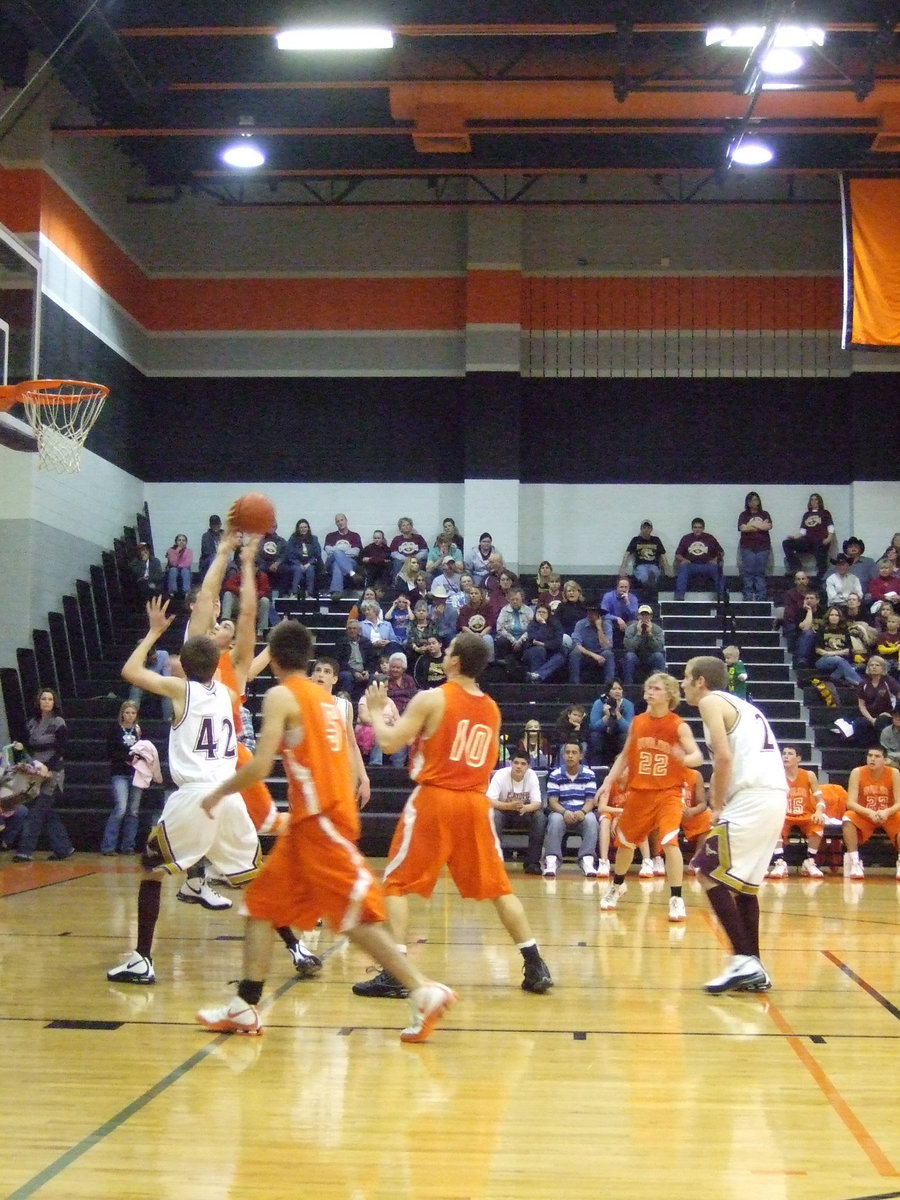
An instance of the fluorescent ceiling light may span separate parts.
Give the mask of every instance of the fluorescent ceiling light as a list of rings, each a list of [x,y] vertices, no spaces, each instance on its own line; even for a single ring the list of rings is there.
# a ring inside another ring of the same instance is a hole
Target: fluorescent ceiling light
[[[800,82],[782,80],[770,80],[762,83],[761,90],[766,91],[799,90],[804,86]]]
[[[760,65],[762,71],[768,74],[787,74],[798,70],[804,66],[804,59],[796,50],[785,47],[774,47],[765,55]]]
[[[276,42],[280,50],[311,51],[350,51],[388,49],[393,47],[393,35],[390,29],[375,27],[315,27],[309,26],[282,31],[276,35]]]
[[[233,143],[221,152],[221,158],[228,165],[240,169],[252,169],[263,165],[265,161],[265,155],[252,141]]]
[[[729,156],[732,162],[746,166],[759,166],[770,162],[774,156],[772,150],[764,143],[751,138],[741,141],[734,149],[729,152]]]
[[[753,49],[765,35],[765,27],[758,25],[744,25],[739,27],[713,26],[707,29],[705,37],[706,46],[719,45],[726,48]],[[778,26],[773,43],[774,47],[795,49],[816,46],[824,45],[825,35],[823,28],[811,26],[807,27],[786,24]]]

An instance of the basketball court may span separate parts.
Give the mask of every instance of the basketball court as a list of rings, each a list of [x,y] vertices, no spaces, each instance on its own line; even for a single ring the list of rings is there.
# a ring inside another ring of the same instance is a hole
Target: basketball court
[[[622,1197],[711,1195],[732,1200],[900,1197],[900,1146],[892,1087],[900,1039],[900,1011],[887,999],[900,988],[896,932],[900,890],[892,878],[767,881],[761,895],[763,956],[776,985],[769,994],[708,997],[701,985],[720,969],[724,948],[693,879],[686,884],[687,924],[668,925],[664,883],[633,878],[616,914],[599,912],[600,883],[583,881],[571,865],[555,881],[513,876],[557,985],[543,998],[520,991],[521,962],[489,907],[463,903],[443,877],[430,904],[414,904],[409,953],[459,992],[459,1002],[424,1046],[403,1046],[398,1039],[406,1002],[355,998],[349,984],[365,975],[366,958],[322,929],[308,939],[327,960],[317,979],[297,980],[286,953],[277,948],[263,1005],[265,1036],[210,1035],[192,1020],[197,1007],[225,1001],[240,973],[241,917],[176,904],[174,884],[165,885],[153,987],[109,985],[104,973],[131,944],[138,869],[135,860],[79,855],[65,863],[4,867],[0,943],[5,979],[4,1141],[0,1193],[10,1197],[332,1197],[416,1200],[591,1197],[610,1189]]]

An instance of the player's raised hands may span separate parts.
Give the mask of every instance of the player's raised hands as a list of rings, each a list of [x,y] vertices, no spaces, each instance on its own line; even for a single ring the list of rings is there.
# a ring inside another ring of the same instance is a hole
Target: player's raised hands
[[[168,615],[169,600],[159,596],[155,596],[148,601],[146,607],[148,618],[148,623],[150,631],[160,635],[172,624],[175,619],[174,615]]]
[[[253,535],[248,538],[246,543],[241,546],[240,557],[241,563],[252,566],[255,562],[256,557],[261,540],[261,535]]]
[[[370,714],[374,712],[382,713],[386,705],[388,697],[386,684],[382,683],[374,683],[367,689],[365,694],[368,707]]]

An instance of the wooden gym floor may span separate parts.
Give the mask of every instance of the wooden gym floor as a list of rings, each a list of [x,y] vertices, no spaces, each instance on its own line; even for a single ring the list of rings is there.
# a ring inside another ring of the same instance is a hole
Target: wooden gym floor
[[[776,984],[769,994],[708,997],[701,985],[722,966],[722,942],[693,879],[686,884],[687,925],[669,927],[664,883],[632,879],[616,914],[599,912],[600,883],[583,881],[571,865],[554,882],[513,874],[557,984],[546,997],[520,991],[521,962],[489,907],[463,903],[443,878],[429,906],[414,900],[411,954],[459,991],[460,1001],[423,1047],[399,1044],[406,1002],[354,998],[348,985],[365,974],[366,959],[346,945],[335,947],[318,979],[296,980],[286,953],[278,947],[264,1004],[265,1037],[215,1036],[193,1024],[196,1008],[225,1000],[240,972],[240,917],[176,903],[174,881],[166,882],[156,950],[156,986],[110,986],[104,974],[131,947],[137,876],[135,861],[79,855],[63,864],[3,865],[0,869],[0,1009],[4,1059],[0,1196],[21,1197],[247,1200],[287,1197],[405,1200],[632,1197],[773,1200],[900,1197],[900,1128],[895,1109],[900,1050],[900,887],[882,871],[857,884],[838,878],[769,882],[763,888],[763,956]],[[308,938],[322,952],[337,945],[329,930]]]

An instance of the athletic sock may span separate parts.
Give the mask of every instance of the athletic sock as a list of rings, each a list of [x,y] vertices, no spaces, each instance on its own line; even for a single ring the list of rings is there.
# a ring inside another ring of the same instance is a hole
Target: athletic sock
[[[734,954],[747,955],[753,954],[752,939],[748,937],[741,914],[736,904],[736,895],[721,883],[707,890],[707,898],[732,945]]]
[[[625,880],[625,874],[617,874],[613,873],[613,882],[616,886],[620,886]]]
[[[734,901],[745,932],[747,948],[745,952],[759,958],[759,917],[760,913],[758,898],[756,894],[734,893]]]
[[[136,948],[138,953],[145,958],[151,957],[154,934],[160,910],[162,881],[158,879],[144,879],[140,882],[138,895],[137,918],[138,931]]]
[[[281,938],[288,949],[293,949],[297,944],[298,940],[291,927],[286,926],[284,927],[276,927],[276,932]]]
[[[237,993],[239,997],[249,1004],[255,1006],[259,1004],[263,990],[264,985],[264,981],[255,981],[247,979],[243,979],[238,983]]]
[[[671,896],[680,898],[682,894],[682,885],[676,886],[671,886],[670,889]]]

